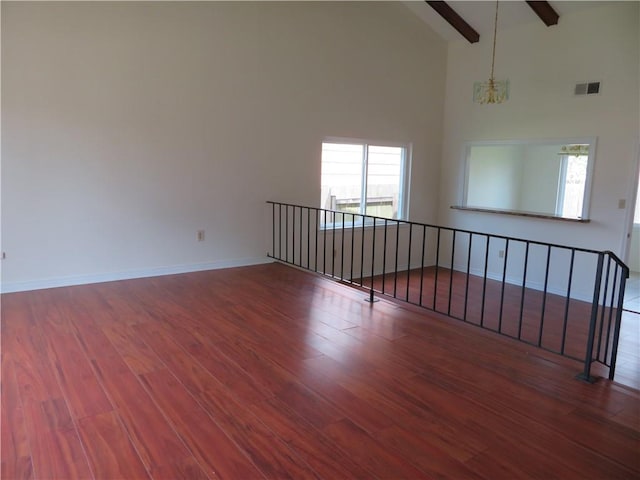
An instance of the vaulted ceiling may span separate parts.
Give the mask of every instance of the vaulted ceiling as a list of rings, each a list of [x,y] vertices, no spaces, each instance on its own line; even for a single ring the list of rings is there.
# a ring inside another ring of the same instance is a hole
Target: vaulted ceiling
[[[470,28],[468,41],[474,42],[474,30],[480,38],[492,38],[495,13],[495,1],[460,1],[434,2],[422,0],[418,1],[405,1],[406,5],[446,41],[456,41],[466,38],[443,17],[441,12],[452,11],[460,17]],[[559,16],[558,24],[562,22],[562,16],[567,13],[608,3],[601,1],[567,1],[527,2],[523,0],[500,1],[499,12],[498,29],[502,30],[533,22],[539,22],[542,27],[546,26],[540,18],[545,15],[545,4]],[[539,8],[543,9],[542,13],[536,12]],[[553,14],[548,12],[551,16],[551,24]]]

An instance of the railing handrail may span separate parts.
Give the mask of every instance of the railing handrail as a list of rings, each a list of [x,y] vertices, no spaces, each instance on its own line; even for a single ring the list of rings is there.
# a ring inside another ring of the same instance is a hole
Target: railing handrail
[[[622,268],[624,273],[625,273],[625,278],[629,278],[629,274],[630,270],[628,266],[613,252],[609,250],[605,250],[600,253],[602,253],[610,257]]]
[[[371,218],[375,221],[380,220],[385,220],[397,223],[411,224],[429,228],[435,228],[450,231],[455,231],[470,234],[490,237],[500,239],[520,242],[543,246],[547,246],[577,251],[585,253],[597,254],[601,253],[612,256],[615,261],[628,272],[628,267],[613,252],[606,250],[598,250],[581,247],[574,247],[567,245],[544,242],[540,241],[485,232],[475,231],[453,227],[425,223],[408,220],[385,217],[381,217],[367,214],[345,212],[317,207],[311,207],[303,205],[268,200],[266,203],[271,204],[302,208],[339,214],[367,218]]]

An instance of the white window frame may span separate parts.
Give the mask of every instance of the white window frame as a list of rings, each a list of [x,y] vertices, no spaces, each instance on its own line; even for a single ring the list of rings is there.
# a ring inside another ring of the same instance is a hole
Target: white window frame
[[[355,214],[355,226],[362,226],[362,215],[366,215],[366,198],[368,166],[368,150],[370,146],[390,147],[403,148],[400,171],[400,189],[398,203],[398,217],[390,220],[406,221],[407,219],[410,194],[409,190],[412,153],[412,144],[408,143],[384,141],[356,138],[334,137],[326,137],[322,140],[321,149],[324,143],[359,145],[363,145],[363,150],[360,201],[360,212]],[[342,222],[335,221],[324,224],[320,223],[320,229],[327,229],[342,226]],[[351,214],[345,212],[345,226],[351,226],[350,218]],[[373,225],[372,219],[366,219],[365,226],[369,226]],[[321,159],[321,171],[322,169],[322,157]]]

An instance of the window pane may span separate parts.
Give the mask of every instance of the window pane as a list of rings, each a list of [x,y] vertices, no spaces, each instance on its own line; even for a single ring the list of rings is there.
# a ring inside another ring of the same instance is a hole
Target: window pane
[[[370,146],[368,152],[367,190],[366,213],[370,215],[391,218],[398,218],[399,214],[402,171],[404,148],[397,147]]]
[[[321,195],[321,208],[347,212],[360,213],[360,208],[362,192],[362,172],[364,145],[348,144],[323,143],[322,150]],[[334,222],[332,218],[327,217],[327,222]],[[335,220],[341,221],[341,217]]]
[[[578,156],[567,156],[567,164],[564,188],[564,195],[561,214],[565,217],[576,218],[581,218],[582,216],[584,194],[586,182],[588,156],[584,155]]]

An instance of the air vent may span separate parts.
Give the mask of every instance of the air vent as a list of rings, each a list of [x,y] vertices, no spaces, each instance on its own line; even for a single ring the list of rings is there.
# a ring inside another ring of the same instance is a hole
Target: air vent
[[[587,94],[598,94],[600,89],[600,82],[592,82],[588,84],[587,90]]]
[[[574,94],[577,95],[591,95],[598,94],[600,90],[600,82],[586,82],[584,83],[578,83],[575,85]]]

